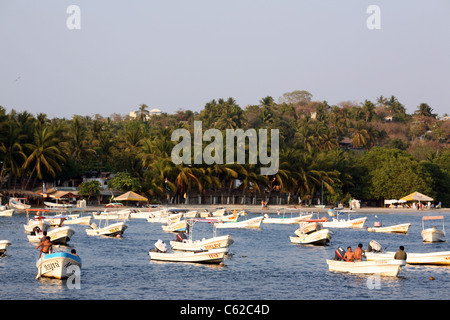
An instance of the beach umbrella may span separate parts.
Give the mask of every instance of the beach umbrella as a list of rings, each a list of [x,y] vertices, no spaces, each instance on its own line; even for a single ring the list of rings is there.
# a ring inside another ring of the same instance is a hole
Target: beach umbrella
[[[433,198],[427,196],[418,192],[414,192],[410,194],[400,199],[400,200],[409,201],[433,201]]]
[[[114,198],[115,201],[148,201],[148,199],[132,191],[129,191],[119,196]]]

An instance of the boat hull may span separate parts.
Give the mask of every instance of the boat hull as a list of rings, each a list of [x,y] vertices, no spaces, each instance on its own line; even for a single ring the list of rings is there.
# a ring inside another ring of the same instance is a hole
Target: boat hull
[[[333,271],[350,273],[355,274],[374,274],[382,276],[388,276],[397,277],[402,266],[406,264],[405,260],[391,260],[369,261],[362,261],[350,262],[335,260],[326,260],[329,267],[329,271]]]
[[[228,248],[232,241],[229,235],[224,236],[215,237],[203,240],[191,241],[182,241],[184,242],[176,241],[170,241],[170,244],[173,250],[192,251],[203,251],[220,248]]]
[[[163,231],[166,232],[185,232],[186,230],[187,224],[186,220],[181,220],[167,225],[163,225],[161,226]]]
[[[83,216],[85,217],[80,217],[66,220],[64,221],[64,225],[71,225],[75,224],[82,225],[90,225],[90,224],[92,217],[90,216]]]
[[[5,256],[7,255],[7,251],[10,244],[11,246],[11,244],[12,243],[7,240],[0,240],[0,256]]]
[[[210,250],[197,252],[187,251],[160,252],[150,250],[149,255],[151,260],[163,261],[172,262],[182,262],[197,263],[214,264],[218,264],[222,262],[226,253],[228,249],[226,248],[219,248]]]
[[[344,220],[332,219],[334,220],[330,221],[323,222],[323,227],[328,228],[363,228],[364,224],[367,219],[367,217],[363,217],[361,218],[360,218]]]
[[[37,277],[45,277],[59,279],[66,279],[73,274],[69,267],[72,266],[78,266],[81,270],[81,259],[77,256],[67,253],[63,252],[54,253],[42,256],[41,258],[37,260],[36,265],[38,272]]]
[[[441,252],[419,253],[407,253],[407,257],[406,262],[407,264],[418,265],[450,265],[450,251],[443,251]],[[367,260],[373,261],[386,260],[393,259],[395,252],[385,252],[381,253],[367,252],[365,253]]]
[[[445,241],[445,233],[442,231],[435,228],[427,228],[429,229],[424,229],[421,233],[422,237],[424,242],[441,242]]]
[[[15,210],[13,209],[10,209],[6,210],[0,211],[0,216],[6,216],[11,217],[13,214]]]
[[[263,216],[259,217],[258,217],[246,220],[236,222],[232,222],[216,223],[214,225],[217,229],[228,228],[245,228],[256,229],[260,228],[261,223],[264,218]]]
[[[384,227],[372,227],[367,229],[368,232],[372,232],[389,233],[395,233],[406,234],[408,231],[411,224],[409,223],[405,223],[407,224],[402,224]]]
[[[298,235],[295,237],[290,237],[290,239],[291,243],[300,244],[322,245],[327,245],[331,240],[333,233],[331,230],[327,229],[323,229],[310,233],[311,234],[307,234],[295,233]]]
[[[28,224],[24,225],[25,233],[32,234],[34,235],[35,233],[34,228],[36,227],[38,227],[43,230],[40,231],[48,231],[48,230],[50,227],[50,223],[46,221],[30,220],[29,220]]]

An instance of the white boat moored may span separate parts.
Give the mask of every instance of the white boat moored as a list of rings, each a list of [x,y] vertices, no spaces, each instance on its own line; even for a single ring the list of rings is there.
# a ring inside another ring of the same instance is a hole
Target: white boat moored
[[[97,224],[93,223],[86,230],[87,235],[92,236],[103,236],[114,237],[121,236],[123,233],[127,228],[127,226],[125,222],[115,222],[117,223],[109,224],[107,223],[103,226],[97,226]]]
[[[422,219],[423,230],[422,230],[421,234],[424,242],[441,242],[445,241],[444,217],[442,216],[423,216]],[[442,220],[442,230],[437,229],[434,225],[430,228],[425,228],[425,224],[424,221],[435,221],[438,220]]]
[[[400,224],[389,226],[384,227],[380,226],[376,226],[367,228],[367,231],[370,232],[391,233],[395,233],[406,234],[408,231],[411,225],[410,223],[403,223],[405,224]]]
[[[243,228],[258,229],[260,226],[264,217],[265,216],[261,216],[257,217],[240,221],[232,222],[219,222],[214,224],[215,228],[219,229],[226,228]]]
[[[47,231],[47,236],[50,237],[50,241],[54,244],[60,244],[65,245],[72,237],[75,233],[74,229],[68,226],[63,226],[65,227],[60,227],[51,229]],[[40,238],[42,237],[42,233],[36,233],[31,235],[27,235],[29,242],[40,242]]]

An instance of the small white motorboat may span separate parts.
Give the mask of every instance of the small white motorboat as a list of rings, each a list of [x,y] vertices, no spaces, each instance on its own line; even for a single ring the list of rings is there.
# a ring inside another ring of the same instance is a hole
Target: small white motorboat
[[[37,260],[36,265],[38,270],[36,278],[45,277],[59,279],[66,279],[71,276],[74,272],[74,266],[81,269],[81,259],[79,256],[64,252],[57,252],[50,254],[42,255],[40,259]]]
[[[291,211],[291,213],[290,217],[286,216],[285,211],[282,212],[284,213],[280,216],[271,218],[268,214],[264,214],[264,218],[263,223],[276,224],[293,224],[298,223],[302,221],[305,221],[312,218],[313,214],[309,214],[303,215],[304,214],[299,214],[299,216],[293,216]]]
[[[296,236],[294,237],[291,236],[290,239],[291,243],[300,244],[323,245],[327,245],[331,240],[333,233],[334,232],[328,229],[322,229],[310,233],[306,233],[296,232]]]
[[[242,220],[243,221],[229,222],[218,222],[214,224],[215,228],[219,229],[226,228],[245,228],[256,229],[260,228],[261,223],[264,218],[264,216],[260,216],[254,218]]]
[[[7,252],[8,248],[11,244],[11,242],[7,240],[0,240],[0,257],[3,256],[7,256]]]
[[[14,208],[19,210],[23,210],[30,209],[31,207],[31,205],[25,203],[27,200],[27,198],[18,198],[12,197],[11,199],[10,197],[9,204],[10,208]]]
[[[363,217],[354,219],[350,219],[350,214],[347,219],[332,218],[332,220],[323,222],[323,227],[328,228],[363,228],[364,224],[367,219],[367,217]]]
[[[151,260],[174,262],[204,263],[209,264],[219,264],[223,261],[224,257],[228,250],[228,248],[220,248],[203,251],[189,251],[167,250],[165,243],[158,239],[154,249],[149,250],[149,255]]]
[[[74,229],[68,226],[62,226],[64,227],[53,228],[48,230],[47,232],[47,236],[50,237],[50,242],[51,240],[52,244],[57,244],[66,245],[68,241],[72,238],[75,233]],[[40,233],[34,233],[36,234],[27,235],[29,242],[34,242],[38,243],[43,235]]]
[[[8,209],[6,210],[1,210],[0,212],[0,216],[4,216],[11,217],[13,214],[15,210],[16,209]]]
[[[400,224],[388,226],[382,227],[384,226],[376,226],[367,228],[367,231],[370,232],[392,233],[394,233],[406,234],[407,233],[411,225],[410,223],[403,223],[405,224]]]
[[[163,231],[166,232],[185,232],[186,230],[187,225],[186,220],[180,220],[174,222],[170,221],[167,225],[163,225],[161,226]]]
[[[419,253],[413,253],[407,252],[407,256],[406,261],[407,264],[424,265],[450,265],[450,251],[443,251],[439,252]],[[365,252],[365,257],[366,255],[367,260],[371,261],[386,260],[394,259],[395,252]]]
[[[59,208],[57,209],[66,208],[71,208],[74,206],[71,204],[61,203],[45,202],[44,201],[44,205],[49,208]]]
[[[424,242],[441,242],[445,241],[444,219],[444,217],[442,216],[423,216],[422,219],[423,230],[422,230],[421,234]],[[425,228],[425,224],[424,221],[435,221],[438,220],[442,220],[442,230],[437,229],[434,225],[430,228]]]
[[[27,218],[27,224],[24,225],[25,233],[33,235],[37,232],[47,231],[50,227],[51,226],[49,222],[45,220],[43,216],[39,216],[41,212],[47,212],[50,210],[34,209],[28,209],[26,210]],[[31,212],[37,212],[37,216],[38,218],[33,219],[32,217],[30,220],[29,213]]]
[[[226,214],[226,209],[224,208],[219,208],[217,209],[210,214],[214,217],[217,217],[222,216]]]
[[[86,231],[87,235],[92,236],[103,236],[114,237],[121,236],[123,233],[127,228],[128,227],[125,222],[118,222],[110,224],[107,222],[110,220],[105,220],[105,223],[102,227],[101,223],[103,221],[100,221],[99,227],[96,223],[92,223],[89,228],[86,229]]]
[[[398,276],[401,267],[406,265],[406,260],[398,260],[390,259],[392,260],[369,261],[359,261],[349,262],[337,260],[328,259],[326,261],[329,267],[329,271],[333,271],[350,273],[355,274],[374,274],[382,276],[390,276],[394,277]]]
[[[71,225],[75,224],[82,225],[90,225],[92,217],[93,216],[80,216],[78,217],[70,217],[67,219],[63,221],[64,225]]]

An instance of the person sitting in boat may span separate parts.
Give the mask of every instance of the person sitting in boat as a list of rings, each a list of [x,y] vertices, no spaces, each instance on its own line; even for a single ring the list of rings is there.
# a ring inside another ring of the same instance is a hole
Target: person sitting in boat
[[[347,251],[344,256],[344,260],[348,262],[353,262],[354,260],[354,252],[352,252],[352,249],[350,245],[347,249]]]
[[[400,246],[398,251],[395,253],[394,258],[395,259],[401,260],[405,260],[407,259],[407,255],[405,251],[404,250],[404,246]]]
[[[77,256],[78,256],[75,249],[71,249],[71,254]]]
[[[360,243],[359,243],[357,248],[354,251],[354,261],[362,261],[364,254],[363,250],[362,249],[363,245]]]
[[[41,248],[39,258],[40,258],[42,254],[47,255],[45,254],[53,253],[53,249],[51,241],[49,236],[48,235],[45,239],[45,241],[41,242],[36,248],[36,249]]]

